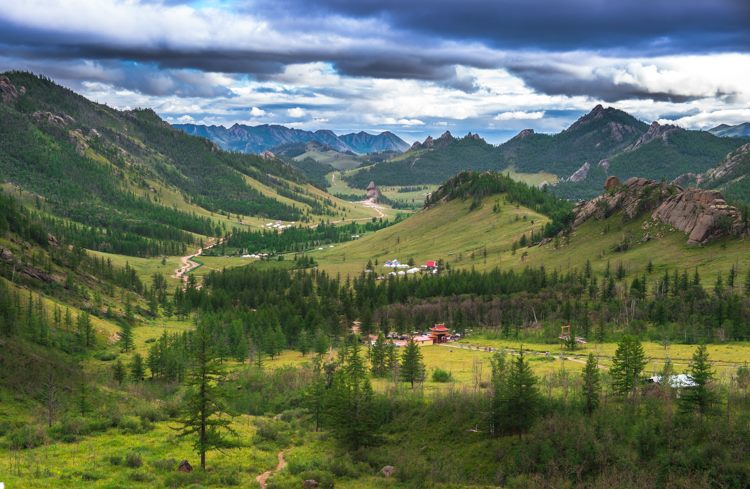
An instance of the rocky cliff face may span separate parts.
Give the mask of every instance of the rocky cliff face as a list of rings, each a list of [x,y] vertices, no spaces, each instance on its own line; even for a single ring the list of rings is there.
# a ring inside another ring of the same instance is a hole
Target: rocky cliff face
[[[633,151],[644,145],[649,143],[660,138],[664,143],[668,142],[670,135],[676,132],[682,131],[684,130],[674,125],[660,125],[658,122],[654,121],[649,127],[647,131],[642,135],[631,145],[624,151]]]
[[[708,182],[725,180],[728,178],[735,178],[741,174],[740,171],[744,165],[748,165],[748,161],[750,153],[750,144],[745,144],[728,155],[721,164],[707,171],[702,177],[700,181],[704,181]]]
[[[680,192],[668,198],[654,212],[652,217],[688,234],[688,244],[703,244],[715,238],[730,235],[741,235],[745,230],[745,226],[737,209],[727,204],[723,197],[718,191],[697,189],[692,188]]]
[[[720,193],[716,191],[692,188],[684,189],[674,184],[633,177],[617,186],[610,182],[606,193],[596,198],[578,205],[574,210],[575,216],[574,227],[579,226],[589,219],[603,219],[621,211],[628,220],[650,212],[654,220],[670,226],[688,235],[688,244],[704,244],[716,238],[724,236],[740,236],[748,232],[740,214],[735,207],[728,205]]]
[[[583,202],[574,209],[575,216],[574,227],[578,226],[590,219],[604,219],[620,211],[630,220],[645,212],[653,210],[676,190],[675,186],[635,177],[629,179],[622,185],[618,187],[610,186],[611,190],[590,201]]]

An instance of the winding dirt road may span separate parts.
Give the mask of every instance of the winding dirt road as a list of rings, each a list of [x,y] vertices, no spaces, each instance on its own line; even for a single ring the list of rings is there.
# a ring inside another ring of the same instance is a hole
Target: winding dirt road
[[[259,484],[261,489],[267,489],[267,480],[275,473],[282,470],[286,466],[286,462],[284,457],[284,453],[285,452],[281,451],[277,453],[278,463],[275,469],[264,472],[255,478]]]
[[[191,260],[200,255],[205,251],[223,242],[223,240],[218,240],[211,238],[206,246],[200,248],[193,254],[181,257],[180,262],[181,266],[175,270],[174,278],[179,279],[185,284],[187,283],[189,271],[190,272],[201,265],[198,263]]]

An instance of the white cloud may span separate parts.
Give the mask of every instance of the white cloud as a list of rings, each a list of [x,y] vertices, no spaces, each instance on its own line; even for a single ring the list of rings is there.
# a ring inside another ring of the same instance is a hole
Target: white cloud
[[[536,120],[544,118],[545,112],[543,111],[535,111],[531,112],[521,111],[511,111],[509,112],[503,112],[495,116],[494,120],[502,121],[515,120]]]
[[[192,123],[196,120],[191,116],[189,115],[185,115],[178,117],[176,120],[180,123]]]
[[[424,125],[424,121],[417,119],[412,119],[402,118],[397,121],[397,124],[405,126],[420,126]]]
[[[287,114],[291,117],[296,118],[301,118],[306,116],[306,112],[303,108],[299,107],[295,107],[287,110]]]
[[[261,117],[266,115],[267,113],[266,111],[255,106],[253,106],[250,110],[250,115],[253,117]]]

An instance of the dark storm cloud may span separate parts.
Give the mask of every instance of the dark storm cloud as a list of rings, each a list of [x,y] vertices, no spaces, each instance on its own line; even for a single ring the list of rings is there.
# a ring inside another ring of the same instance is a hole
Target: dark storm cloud
[[[750,50],[750,0],[316,0],[255,0],[214,4],[239,16],[250,14],[265,21],[278,36],[267,42],[245,42],[241,32],[228,40],[215,40],[212,32],[185,32],[184,38],[154,35],[154,25],[141,32],[112,33],[82,26],[71,28],[52,19],[35,22],[28,16],[25,22],[0,13],[0,54],[38,66],[46,65],[60,76],[74,80],[78,69],[80,79],[109,83],[148,94],[211,97],[229,95],[229,89],[214,86],[199,73],[212,72],[248,75],[260,81],[276,81],[289,64],[327,62],[343,75],[366,78],[407,79],[430,81],[472,94],[481,88],[473,76],[458,74],[456,65],[478,68],[504,68],[524,80],[530,88],[546,94],[589,97],[609,101],[644,98],[681,103],[708,95],[683,92],[681,87],[674,87],[674,94],[650,90],[639,84],[616,82],[608,72],[580,73],[552,60],[556,52],[587,52],[624,59],[659,55]],[[169,0],[149,3],[156,8],[183,3],[197,8],[194,3]],[[101,72],[76,62],[92,60],[105,67]],[[306,34],[319,41],[300,45],[292,41]],[[177,22],[164,11],[162,23]],[[717,93],[712,96],[730,99],[735,93]],[[128,8],[142,5],[133,1]],[[335,41],[343,38],[342,48]],[[579,60],[586,64],[585,53]]]
[[[614,102],[629,99],[648,99],[667,102],[680,103],[706,98],[706,95],[671,93],[649,90],[641,86],[629,83],[615,82],[611,75],[599,74],[594,73],[587,76],[581,76],[573,71],[552,64],[548,65],[517,63],[510,63],[505,67],[510,72],[522,78],[527,86],[537,91],[551,95],[586,96],[608,102]],[[713,96],[719,96],[723,94],[717,93]],[[679,90],[681,86],[674,89]]]
[[[448,0],[319,0],[312,2],[305,0],[275,0],[257,3],[283,17],[285,12],[297,12],[302,9],[308,14],[380,19],[395,28],[445,39],[464,40],[471,39],[483,41],[494,47],[504,49],[532,48],[558,51],[562,50],[589,49],[648,50],[653,53],[696,52],[719,50],[738,51],[750,48],[750,2],[743,0],[466,0],[459,2]]]

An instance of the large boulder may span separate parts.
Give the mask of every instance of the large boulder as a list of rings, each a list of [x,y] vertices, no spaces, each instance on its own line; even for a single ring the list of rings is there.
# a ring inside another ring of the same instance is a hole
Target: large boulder
[[[741,235],[745,230],[740,214],[736,208],[727,204],[723,197],[718,191],[697,189],[691,188],[676,194],[668,198],[653,212],[652,217],[681,231],[688,234],[688,244],[703,244],[714,238],[730,235]]]
[[[381,470],[381,472],[384,477],[389,478],[395,473],[395,467],[394,467],[390,465],[385,465]]]
[[[609,191],[617,189],[621,184],[620,179],[616,176],[611,176],[606,179],[604,186],[605,190]]]

